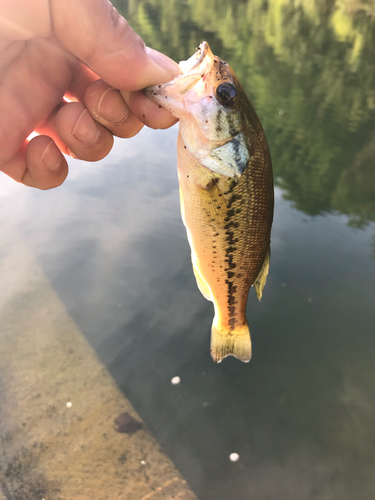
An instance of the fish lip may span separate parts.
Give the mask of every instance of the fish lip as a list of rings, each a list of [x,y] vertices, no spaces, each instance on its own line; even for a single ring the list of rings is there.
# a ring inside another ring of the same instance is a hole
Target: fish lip
[[[198,82],[201,78],[201,74],[198,72],[190,72],[179,75],[172,80],[163,84],[161,84],[145,88],[144,93],[145,95],[153,100],[157,100],[161,96],[170,96],[170,88],[173,94],[182,96],[188,93]]]
[[[199,66],[206,56],[208,51],[209,46],[207,42],[203,41],[199,46],[197,52],[200,51],[200,53],[197,60],[195,61],[191,67],[187,68],[184,72],[185,73],[191,72]],[[197,53],[196,53],[192,56],[194,57]]]

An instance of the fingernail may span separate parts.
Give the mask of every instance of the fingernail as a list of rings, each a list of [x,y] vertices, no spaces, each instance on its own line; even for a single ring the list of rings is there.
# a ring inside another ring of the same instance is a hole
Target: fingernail
[[[95,142],[99,135],[99,130],[89,112],[85,109],[82,113],[78,119],[74,128],[71,135],[76,139],[81,142],[87,144],[91,144]]]
[[[99,101],[97,109],[97,114],[109,122],[116,124],[119,124],[126,120],[130,113],[130,110],[126,104],[117,90],[113,88],[108,88],[102,95]]]
[[[173,75],[171,76],[176,76],[182,73],[182,71],[178,64],[167,56],[149,47],[146,47],[146,51],[148,55],[152,60],[154,62]]]
[[[45,149],[43,153],[40,158],[42,162],[47,169],[52,171],[57,170],[60,165],[62,158],[61,154],[59,150],[52,140]]]

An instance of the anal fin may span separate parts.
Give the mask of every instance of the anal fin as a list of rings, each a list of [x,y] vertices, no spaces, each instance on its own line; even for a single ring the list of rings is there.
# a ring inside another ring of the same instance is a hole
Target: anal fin
[[[213,295],[211,289],[209,285],[206,281],[199,267],[199,260],[196,254],[194,249],[193,242],[190,232],[186,226],[188,240],[191,250],[191,257],[194,274],[196,281],[198,287],[202,295],[208,300],[213,302]]]
[[[264,287],[265,286],[269,270],[270,260],[270,246],[267,251],[260,271],[253,285],[255,289],[259,301],[261,300]]]
[[[193,254],[192,257],[193,269],[197,284],[199,289],[201,293],[207,300],[212,301],[213,301],[213,298],[211,290],[208,284],[205,280],[196,263],[197,259],[196,259]]]

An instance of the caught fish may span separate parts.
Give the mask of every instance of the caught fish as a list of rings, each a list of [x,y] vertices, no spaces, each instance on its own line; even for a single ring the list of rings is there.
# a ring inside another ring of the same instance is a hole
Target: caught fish
[[[191,249],[192,263],[198,287],[205,298],[213,302],[215,312],[211,333],[211,354],[214,361],[219,362],[225,357],[231,355],[245,362],[251,359],[251,338],[245,312],[249,290],[253,285],[260,301],[269,270],[270,254],[270,237],[274,202],[272,169],[269,151],[261,123],[232,69],[225,61],[213,55],[207,42],[203,42],[193,56],[180,64],[183,74],[167,83],[147,88],[145,94],[179,118],[178,153],[178,175],[179,179],[181,211]]]

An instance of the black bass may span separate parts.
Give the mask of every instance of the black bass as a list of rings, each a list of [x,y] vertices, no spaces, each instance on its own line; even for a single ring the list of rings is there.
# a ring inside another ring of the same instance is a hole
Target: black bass
[[[196,53],[188,60],[180,63],[183,73],[172,81],[146,89],[146,95],[179,118],[178,155],[178,171],[182,219],[186,227],[190,245],[194,272],[199,289],[205,298],[213,302],[215,311],[211,335],[211,353],[214,361],[219,362],[226,356],[232,355],[247,363],[251,357],[251,339],[245,313],[249,289],[253,285],[260,301],[269,269],[270,253],[270,238],[274,202],[272,169],[269,151],[262,126],[255,112],[231,67],[224,61],[213,55],[207,42],[203,42]]]

